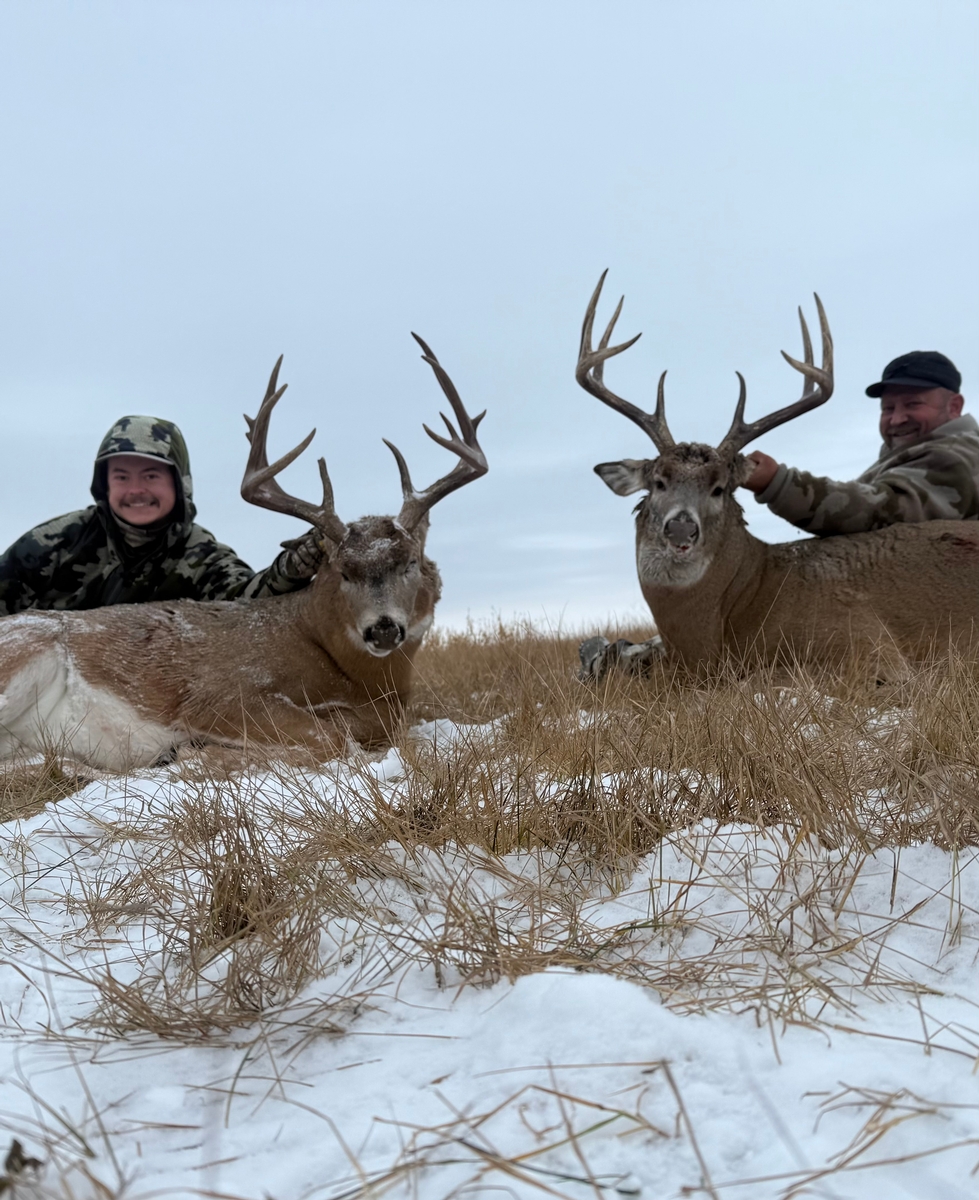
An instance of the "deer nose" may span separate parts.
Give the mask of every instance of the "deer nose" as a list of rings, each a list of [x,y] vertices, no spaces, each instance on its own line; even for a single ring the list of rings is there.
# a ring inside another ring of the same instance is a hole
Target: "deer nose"
[[[678,548],[687,548],[698,540],[699,534],[699,526],[695,519],[687,511],[681,511],[666,521],[664,525],[664,535],[671,544]]]
[[[364,631],[363,639],[379,650],[392,650],[403,642],[406,634],[405,628],[388,616],[382,616]]]

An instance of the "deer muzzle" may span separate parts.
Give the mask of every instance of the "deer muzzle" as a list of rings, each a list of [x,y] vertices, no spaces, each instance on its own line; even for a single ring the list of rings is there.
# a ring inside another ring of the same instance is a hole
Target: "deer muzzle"
[[[698,540],[700,531],[698,523],[692,515],[684,510],[675,514],[665,522],[663,528],[664,536],[673,548],[682,552],[688,551]]]
[[[386,654],[396,648],[404,641],[406,634],[405,627],[387,616],[382,616],[364,631],[363,636],[368,648],[372,653],[380,655]]]

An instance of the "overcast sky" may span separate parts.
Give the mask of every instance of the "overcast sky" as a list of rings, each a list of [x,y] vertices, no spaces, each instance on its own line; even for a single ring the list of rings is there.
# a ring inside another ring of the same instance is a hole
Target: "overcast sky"
[[[603,314],[625,293],[621,333],[644,337],[606,370],[609,386],[648,409],[666,367],[669,422],[677,439],[717,442],[731,423],[738,368],[747,376],[749,419],[798,397],[800,381],[778,352],[799,353],[797,304],[815,321],[813,290],[824,299],[837,347],[836,392],[829,404],[757,443],[780,459],[837,477],[853,477],[877,456],[876,405],[862,393],[890,358],[914,348],[943,350],[961,367],[968,409],[978,410],[979,187],[979,5],[974,0],[590,2],[200,2],[81,3],[5,0],[0,9],[0,338],[0,381],[5,433],[0,542],[5,545],[36,523],[87,504],[92,458],[106,428],[124,412],[171,417],[189,442],[200,521],[258,568],[300,524],[246,505],[237,494],[246,453],[242,412],[255,412],[277,354],[290,387],[271,424],[270,453],[282,453],[316,425],[315,445],[283,478],[287,489],[317,500],[316,455],[327,457],[342,518],[399,508],[398,471],[381,437],[396,441],[425,485],[452,464],[422,433],[445,401],[409,334],[414,329],[432,345],[472,412],[488,409],[481,436],[491,473],[434,509],[429,547],[445,578],[441,622],[523,613],[577,626],[640,613],[630,501],[614,496],[590,470],[596,461],[655,454],[639,429],[577,388],[573,374],[583,309],[602,269],[610,268]],[[772,542],[794,534],[742,491],[753,532]]]

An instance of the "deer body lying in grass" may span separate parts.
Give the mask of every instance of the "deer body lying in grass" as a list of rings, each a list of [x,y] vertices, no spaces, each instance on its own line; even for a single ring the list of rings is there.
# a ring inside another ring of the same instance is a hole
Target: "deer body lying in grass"
[[[32,611],[0,619],[0,756],[54,749],[95,766],[119,771],[167,760],[180,745],[205,743],[306,745],[323,758],[343,751],[349,737],[368,746],[389,740],[400,719],[411,688],[414,657],[431,623],[442,585],[438,570],[424,552],[431,507],[446,495],[486,473],[487,465],[475,433],[483,414],[470,418],[449,378],[425,343],[417,339],[454,411],[459,431],[443,416],[449,435],[427,434],[459,457],[456,467],[426,490],[415,491],[403,455],[388,441],[400,471],[404,501],[397,517],[367,516],[347,526],[336,514],[325,461],[318,460],[324,495],[320,506],[286,495],[274,477],[305,450],[315,433],[270,466],[265,445],[271,413],[286,387],[277,388],[279,359],[257,417],[248,421],[251,448],[241,490],[246,501],[309,521],[323,538],[324,563],[307,590],[245,602],[158,602],[75,612]]]
[[[617,495],[646,494],[635,510],[637,565],[641,589],[653,615],[659,636],[644,644],[609,643],[603,638],[588,639],[581,648],[582,678],[596,678],[617,662],[633,671],[667,655],[695,669],[729,656],[747,665],[784,659],[840,663],[854,654],[872,653],[882,679],[902,678],[909,662],[955,642],[968,652],[979,629],[979,523],[947,521],[895,525],[871,532],[770,545],[750,535],[734,491],[754,469],[740,451],[756,437],[828,401],[833,389],[833,345],[824,309],[816,296],[823,344],[823,366],[815,367],[807,326],[800,310],[805,361],[783,356],[807,380],[800,400],[749,424],[743,420],[746,386],[739,372],[740,394],[731,428],[718,446],[674,442],[665,419],[664,374],[660,377],[655,411],[649,414],[611,392],[603,382],[604,361],[632,346],[640,335],[619,346],[608,345],[622,306],[621,300],[597,348],[592,349],[592,331],[604,273],[585,313],[576,379],[584,389],[643,428],[658,450],[657,458],[597,464],[595,471]]]

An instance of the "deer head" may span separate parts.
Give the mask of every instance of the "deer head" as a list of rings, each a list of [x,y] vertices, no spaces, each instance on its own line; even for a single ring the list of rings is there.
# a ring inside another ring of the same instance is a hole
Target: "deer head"
[[[413,333],[451,405],[460,430],[442,413],[448,437],[422,426],[432,439],[459,457],[452,470],[421,493],[414,488],[403,456],[393,444],[385,440],[395,457],[401,476],[403,503],[398,516],[367,516],[346,525],[336,514],[332,487],[323,457],[318,460],[324,498],[319,506],[286,494],[275,477],[307,448],[316,433],[315,428],[299,445],[270,465],[267,458],[266,443],[271,412],[288,385],[278,386],[281,355],[275,366],[256,419],[246,417],[251,448],[240,493],[248,502],[297,517],[314,525],[324,552],[324,562],[310,587],[316,611],[324,614],[321,636],[334,655],[337,637],[346,641],[347,648],[382,659],[400,647],[417,647],[428,628],[442,587],[437,568],[424,554],[430,509],[445,496],[486,473],[488,466],[475,434],[484,412],[471,419],[450,379],[426,343]]]
[[[621,298],[597,348],[592,349],[592,333],[598,302],[607,271],[603,273],[589,303],[583,324],[576,378],[580,386],[641,427],[658,450],[658,458],[600,463],[594,469],[610,489],[623,497],[644,490],[647,494],[636,508],[637,556],[640,580],[668,586],[690,586],[702,577],[733,526],[744,526],[743,512],[733,492],[748,476],[753,466],[740,452],[751,440],[829,400],[833,389],[832,341],[823,306],[816,295],[823,347],[822,368],[815,367],[807,324],[799,309],[805,359],[801,362],[782,352],[787,361],[806,378],[801,399],[749,424],[743,419],[746,396],[746,384],[739,372],[740,393],[731,428],[717,447],[694,443],[675,443],[665,419],[665,370],[659,378],[655,411],[650,414],[613,393],[602,382],[605,361],[636,343],[640,334],[619,345],[609,345],[623,302]]]

